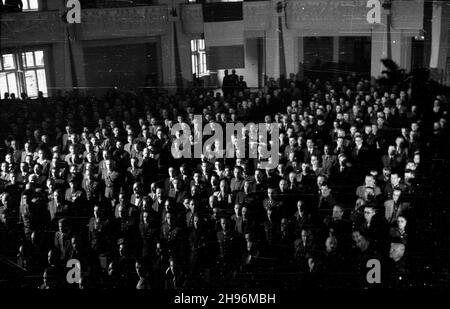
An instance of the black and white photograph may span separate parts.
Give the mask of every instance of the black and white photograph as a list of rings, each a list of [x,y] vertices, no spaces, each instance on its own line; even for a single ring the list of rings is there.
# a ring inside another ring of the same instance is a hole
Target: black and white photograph
[[[116,292],[138,290],[168,305],[206,307],[216,304],[279,304],[285,302],[283,291],[396,291],[439,290],[450,288],[450,48],[450,1],[433,0],[0,0],[0,295],[11,289],[32,291],[35,296],[48,289],[68,293],[83,290]]]

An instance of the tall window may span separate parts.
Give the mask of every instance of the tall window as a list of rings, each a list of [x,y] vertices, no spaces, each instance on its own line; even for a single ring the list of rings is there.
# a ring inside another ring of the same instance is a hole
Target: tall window
[[[205,44],[203,39],[200,39],[196,40],[191,40],[191,49],[192,69],[192,73],[197,75],[197,77],[201,77],[201,76],[209,74],[209,71],[207,70],[206,61],[206,55]]]
[[[39,50],[13,54],[5,54],[0,57],[0,91],[2,95],[6,92],[15,94],[16,98],[20,97],[21,92],[25,92],[30,98],[37,97],[39,91],[43,91],[44,97],[48,95],[44,59],[44,52]]]

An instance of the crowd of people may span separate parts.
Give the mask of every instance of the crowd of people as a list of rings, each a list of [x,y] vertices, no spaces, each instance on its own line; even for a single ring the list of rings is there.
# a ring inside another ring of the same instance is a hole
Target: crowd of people
[[[398,287],[414,286],[417,282],[415,254],[423,240],[417,228],[421,213],[419,199],[425,172],[421,154],[423,145],[438,150],[448,131],[448,101],[442,94],[422,106],[411,100],[410,90],[384,89],[351,75],[332,82],[316,80],[299,80],[292,76],[280,87],[272,79],[267,86],[256,91],[237,87],[225,87],[224,95],[204,89],[190,89],[181,94],[171,94],[159,88],[139,95],[111,91],[103,99],[76,93],[61,93],[51,98],[17,99],[6,93],[1,101],[0,132],[4,144],[0,151],[0,256],[25,272],[14,283],[20,286],[42,288],[159,288],[246,287],[367,287],[368,261],[375,259],[381,263],[383,285]],[[176,136],[171,129],[176,122],[191,124],[196,114],[202,115],[204,123],[256,122],[275,123],[279,126],[279,163],[275,169],[261,169],[259,158],[222,158],[211,156],[177,159],[172,156],[171,145]],[[432,109],[433,139],[424,140],[422,115],[424,108]],[[80,264],[80,279],[74,285],[66,281],[67,262],[74,259]]]

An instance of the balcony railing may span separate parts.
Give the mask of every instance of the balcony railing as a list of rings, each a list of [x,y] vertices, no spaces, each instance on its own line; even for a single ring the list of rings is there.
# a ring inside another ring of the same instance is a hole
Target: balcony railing
[[[95,8],[114,8],[133,7],[146,6],[150,6],[154,4],[158,4],[156,0],[82,0],[80,1],[82,8],[90,9]]]
[[[114,2],[128,7],[104,8],[95,8],[87,9],[82,6],[81,17],[81,24],[74,25],[77,40],[106,39],[128,37],[155,36],[163,34],[169,29],[169,5],[157,5],[141,6],[143,0],[138,2],[134,1],[132,7],[130,1],[99,1],[96,6]],[[368,11],[365,0],[340,1],[334,0],[287,0],[285,24],[289,30],[299,30],[304,35],[315,30],[329,31],[328,35],[345,35],[349,33],[363,32],[370,36],[370,30],[378,25],[370,25],[366,19]],[[36,11],[32,12],[10,13],[1,15],[1,42],[3,46],[57,42],[65,39],[65,24],[63,20],[61,11]],[[270,29],[275,29],[276,16],[275,5],[274,1],[252,1],[243,3],[244,30],[249,31],[266,31]],[[392,24],[394,30],[404,30],[417,31],[423,27],[423,0],[398,0],[393,2],[392,13]],[[187,34],[198,34],[204,32],[202,5],[197,3],[180,4],[179,14],[183,32]],[[384,27],[382,22],[379,27]]]
[[[44,43],[55,43],[64,40],[64,24],[59,11],[36,11],[32,12],[26,12],[2,14],[1,17],[1,46],[34,45]]]
[[[74,24],[71,30],[77,40],[108,39],[126,37],[157,36],[166,33],[168,25],[168,7],[165,5],[157,5],[153,6],[130,7],[122,8],[83,9],[81,15],[81,24]],[[65,28],[69,25],[63,21],[63,13],[59,11],[36,11],[34,12],[26,12],[2,14],[1,19],[1,45],[11,47],[18,45],[32,45],[54,43],[66,40]]]
[[[168,23],[168,7],[165,5],[157,5],[153,6],[131,7],[122,8],[86,9],[82,11],[80,28],[80,34],[79,38],[83,40],[92,39],[111,38],[141,36],[154,36],[163,34],[167,31]]]

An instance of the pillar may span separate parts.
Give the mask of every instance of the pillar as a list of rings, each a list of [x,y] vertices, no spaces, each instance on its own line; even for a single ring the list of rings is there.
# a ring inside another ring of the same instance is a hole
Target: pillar
[[[382,64],[380,60],[387,57],[387,46],[386,37],[385,33],[376,28],[373,29],[371,37],[372,40],[371,45],[371,77],[375,78],[379,77],[384,69]]]
[[[450,6],[442,2],[435,1],[433,4],[432,22],[431,45],[431,54],[430,65],[432,76],[435,79],[448,85],[450,81],[448,79],[449,72],[446,72],[447,68],[447,60],[449,53],[448,39],[449,39],[448,33],[450,26],[450,20],[445,16],[449,16],[450,12]]]
[[[304,38],[303,36],[299,37],[298,36],[297,43],[298,48],[297,50],[298,60],[297,62],[299,67],[298,68],[298,78],[303,80],[304,76]]]
[[[393,30],[391,38],[392,40],[392,60],[398,64],[402,69],[409,71],[411,68],[411,53],[412,37],[407,35],[404,30],[396,30],[398,31]]]
[[[387,58],[387,26],[387,11],[384,9],[382,9],[381,13],[381,24],[374,26],[371,31],[371,77],[376,78],[380,76],[384,68],[380,60],[386,58]]]
[[[334,36],[333,39],[333,63],[339,63],[339,36]]]

